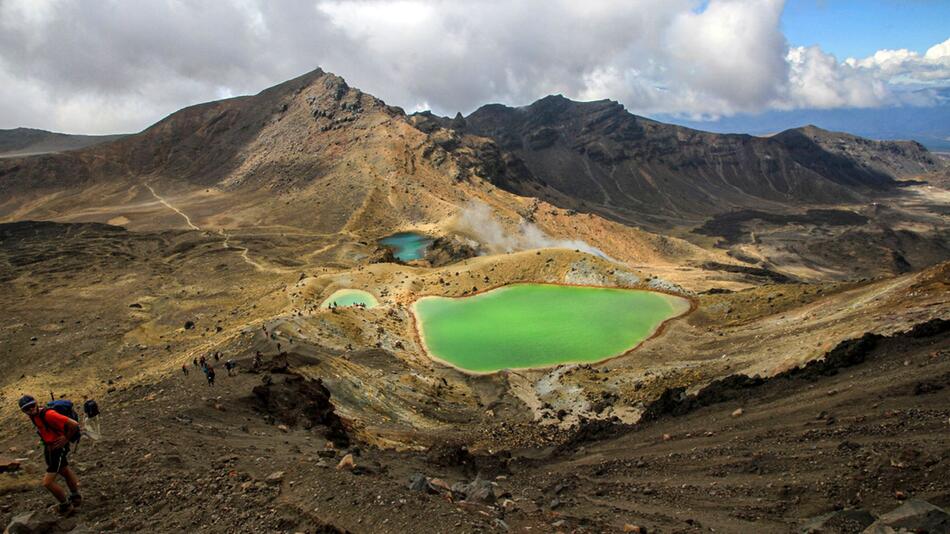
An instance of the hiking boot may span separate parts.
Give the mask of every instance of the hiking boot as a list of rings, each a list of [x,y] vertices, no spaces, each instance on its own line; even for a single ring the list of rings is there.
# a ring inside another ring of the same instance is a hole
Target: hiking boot
[[[74,510],[73,505],[69,501],[65,501],[67,502],[59,503],[56,507],[56,511],[59,515],[63,516],[67,516],[71,514]]]
[[[71,494],[69,498],[69,503],[75,508],[81,507],[80,506],[82,502],[82,496],[79,494]]]

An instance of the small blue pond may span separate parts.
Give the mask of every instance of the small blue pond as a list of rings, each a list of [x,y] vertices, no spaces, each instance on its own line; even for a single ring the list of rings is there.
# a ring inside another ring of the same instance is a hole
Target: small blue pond
[[[394,256],[399,260],[404,262],[414,260],[421,259],[425,256],[426,250],[433,241],[431,237],[413,232],[401,232],[387,237],[380,240],[379,243],[393,251]]]

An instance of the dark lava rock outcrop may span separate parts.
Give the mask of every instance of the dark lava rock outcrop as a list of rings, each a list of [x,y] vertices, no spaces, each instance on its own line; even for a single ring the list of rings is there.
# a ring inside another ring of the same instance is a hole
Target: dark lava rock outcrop
[[[925,532],[929,533],[950,532],[950,514],[938,507],[928,502],[918,499],[910,499],[899,507],[883,515],[863,532],[874,534],[885,534],[893,532]]]
[[[879,334],[867,333],[861,337],[843,341],[826,354],[824,358],[810,361],[802,367],[797,367],[768,378],[758,376],[732,375],[714,381],[694,394],[687,394],[685,388],[679,387],[665,390],[662,395],[648,406],[641,416],[641,421],[647,422],[657,420],[665,416],[679,416],[701,407],[733,400],[750,398],[755,395],[754,390],[766,384],[779,382],[785,380],[800,380],[811,381],[823,376],[832,376],[838,373],[840,369],[851,367],[864,362],[870,353],[885,339],[898,340],[910,338],[921,338],[945,336],[950,329],[950,320],[935,319],[916,326],[910,330],[885,337]]]
[[[330,400],[330,391],[318,380],[311,380],[291,372],[279,380],[265,379],[263,383],[253,389],[255,403],[259,410],[274,417],[289,426],[302,425],[305,429],[320,426],[326,427],[326,438],[339,447],[349,446],[349,440],[342,422],[335,412],[334,407]],[[268,378],[272,375],[264,375]]]
[[[468,244],[453,238],[445,237],[438,237],[429,246],[426,255],[426,260],[434,267],[442,266],[453,263],[476,256],[478,252],[475,248]]]
[[[774,283],[788,283],[793,281],[790,277],[766,268],[760,267],[752,267],[709,261],[701,264],[700,267],[705,270],[720,271],[736,273],[764,279]]]

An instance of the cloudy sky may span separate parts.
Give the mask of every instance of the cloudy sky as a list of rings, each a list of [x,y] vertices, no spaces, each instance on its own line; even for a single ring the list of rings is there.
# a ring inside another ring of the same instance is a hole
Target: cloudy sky
[[[0,128],[26,126],[75,133],[134,132],[189,104],[259,91],[319,66],[346,78],[349,83],[410,111],[430,109],[442,114],[467,113],[487,102],[525,105],[547,94],[560,93],[578,100],[612,98],[638,114],[709,118],[773,110],[930,105],[938,98],[935,88],[950,86],[950,3],[945,0],[484,0],[478,1],[268,0],[0,0]]]

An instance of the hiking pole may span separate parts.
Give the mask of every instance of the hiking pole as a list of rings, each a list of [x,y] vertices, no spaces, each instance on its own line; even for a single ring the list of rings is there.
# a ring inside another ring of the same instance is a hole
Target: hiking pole
[[[77,414],[78,418],[81,420],[76,422],[79,424],[79,428],[77,432],[79,433],[81,439],[82,433],[82,425],[81,421],[83,417],[82,414]],[[78,454],[78,448],[81,441],[77,441],[75,444],[74,454]]]

